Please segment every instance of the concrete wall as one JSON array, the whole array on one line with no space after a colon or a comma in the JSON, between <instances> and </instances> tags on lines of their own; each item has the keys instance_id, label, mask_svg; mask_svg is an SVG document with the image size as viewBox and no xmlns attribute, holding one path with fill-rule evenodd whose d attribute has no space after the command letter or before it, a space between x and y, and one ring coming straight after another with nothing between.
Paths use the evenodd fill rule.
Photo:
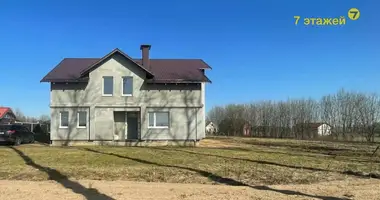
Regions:
<instances>
[{"instance_id":1,"label":"concrete wall","mask_svg":"<svg viewBox=\"0 0 380 200\"><path fill-rule=\"evenodd\" d=\"M87 107L70 108L64 107L57 107L55 108L51 108L51 114L52 118L50 127L51 129L51 140L66 140L70 139L77 140L88 140L89 138L89 130L90 124L88 113L87 115L87 128L78 128L77 126L78 114L77 116L78 111L85 111L89 113L89 108ZM69 117L69 127L67 128L60 128L60 112L63 111L68 111Z\"/></svg>"},{"instance_id":2,"label":"concrete wall","mask_svg":"<svg viewBox=\"0 0 380 200\"><path fill-rule=\"evenodd\" d=\"M202 131L202 121L201 108L155 108L147 107L144 112L142 119L141 128L147 131L141 132L141 139L144 140L192 140L201 139L203 134ZM148 112L169 112L169 128L148 128Z\"/></svg>"},{"instance_id":3,"label":"concrete wall","mask_svg":"<svg viewBox=\"0 0 380 200\"><path fill-rule=\"evenodd\" d=\"M114 131L115 133L114 126L114 116L113 109L111 108L95 108L95 117L93 120L95 125L91 132L96 134L92 137L91 136L91 140L113 140L114 138Z\"/></svg>"},{"instance_id":4,"label":"concrete wall","mask_svg":"<svg viewBox=\"0 0 380 200\"><path fill-rule=\"evenodd\" d=\"M99 65L99 67L89 73L89 83L51 84L51 99L50 104L51 108L52 130L52 140L58 140L62 138L70 140L114 140L115 127L114 124L114 111L118 111L123 110L128 111L137 110L141 112L140 119L141 123L140 132L140 137L145 140L196 139L203 138L205 134L204 121L205 110L203 109L204 103L204 95L202 99L202 88L205 88L200 84L170 84L166 85L162 84L148 84L144 81L146 76L145 72L133 63L120 55L116 54L111 57ZM59 110L63 109L68 110L74 114L78 108L88 108L89 125L87 129L75 130L76 121L70 121L70 130L59 129ZM148 129L147 124L148 112L153 109L170 110L170 128L167 130L158 130ZM102 96L102 76L114 76L114 91L113 96ZM133 96L122 96L122 76L133 76ZM73 120L77 118L71 116Z\"/></svg>"}]
</instances>

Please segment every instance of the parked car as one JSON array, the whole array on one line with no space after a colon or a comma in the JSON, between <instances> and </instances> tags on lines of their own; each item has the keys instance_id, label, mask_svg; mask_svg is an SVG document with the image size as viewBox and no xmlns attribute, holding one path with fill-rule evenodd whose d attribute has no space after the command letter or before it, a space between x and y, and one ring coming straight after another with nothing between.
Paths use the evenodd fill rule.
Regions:
<instances>
[{"instance_id":1,"label":"parked car","mask_svg":"<svg viewBox=\"0 0 380 200\"><path fill-rule=\"evenodd\" d=\"M21 125L13 124L9 124L11 125L0 125L0 142L9 142L14 144L15 145L19 145L23 143L34 143L34 133L32 132L27 128Z\"/></svg>"}]
</instances>

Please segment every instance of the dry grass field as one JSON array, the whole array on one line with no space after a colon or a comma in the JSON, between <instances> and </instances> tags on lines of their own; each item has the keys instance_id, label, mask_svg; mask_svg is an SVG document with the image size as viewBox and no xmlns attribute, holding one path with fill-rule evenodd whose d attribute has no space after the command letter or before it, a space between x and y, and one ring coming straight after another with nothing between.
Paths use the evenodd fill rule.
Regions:
<instances>
[{"instance_id":1,"label":"dry grass field","mask_svg":"<svg viewBox=\"0 0 380 200\"><path fill-rule=\"evenodd\" d=\"M311 183L334 180L342 180L349 176L359 176L371 173L375 174L380 172L380 151L372 155L377 146L365 144L305 141L270 139L228 138L216 138L203 140L199 147L91 147L53 147L37 145L23 145L18 147L6 146L0 146L0 174L0 179L15 180L45 180L65 177L79 179L108 180L122 180L181 183L218 183L230 185L259 184L272 184Z\"/></svg>"}]
</instances>

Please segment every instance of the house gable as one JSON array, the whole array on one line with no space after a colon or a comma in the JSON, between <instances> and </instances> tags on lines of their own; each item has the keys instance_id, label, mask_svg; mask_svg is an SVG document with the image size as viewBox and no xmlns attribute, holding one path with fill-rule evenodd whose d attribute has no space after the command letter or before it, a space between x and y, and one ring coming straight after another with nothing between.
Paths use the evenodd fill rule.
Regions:
<instances>
[{"instance_id":1,"label":"house gable","mask_svg":"<svg viewBox=\"0 0 380 200\"><path fill-rule=\"evenodd\" d=\"M147 72L142 68L137 65L135 65L133 61L130 60L119 54L115 54L105 59L95 67L89 72L89 79L96 79L103 76L130 76L145 80L146 78L147 80Z\"/></svg>"},{"instance_id":2,"label":"house gable","mask_svg":"<svg viewBox=\"0 0 380 200\"><path fill-rule=\"evenodd\" d=\"M108 54L106 55L102 58L85 69L81 71L81 77L86 77L89 73L105 63L111 59L117 57L119 61L120 59L121 61L121 57L128 61L132 63L137 67L144 71L146 74L147 78L152 78L154 77L153 73L138 63L136 62L130 57L126 54L120 50L116 48Z\"/></svg>"},{"instance_id":3,"label":"house gable","mask_svg":"<svg viewBox=\"0 0 380 200\"><path fill-rule=\"evenodd\" d=\"M141 89L146 79L146 71L133 63L130 60L119 54L115 54L105 59L94 69L89 73L89 81L84 93L91 98L86 100L89 102L101 102L104 104L108 104L112 105L118 102L122 102L135 104L138 99L143 95ZM132 97L125 98L122 93L123 87L123 77L132 77L132 92ZM103 77L113 77L113 94L109 96L103 95Z\"/></svg>"},{"instance_id":4,"label":"house gable","mask_svg":"<svg viewBox=\"0 0 380 200\"><path fill-rule=\"evenodd\" d=\"M16 117L11 108L5 107L0 107L0 124L2 124L13 123L16 119Z\"/></svg>"},{"instance_id":5,"label":"house gable","mask_svg":"<svg viewBox=\"0 0 380 200\"><path fill-rule=\"evenodd\" d=\"M0 107L0 119L2 118L6 118L13 117L15 116L12 110L10 109L12 108L6 107Z\"/></svg>"}]
</instances>

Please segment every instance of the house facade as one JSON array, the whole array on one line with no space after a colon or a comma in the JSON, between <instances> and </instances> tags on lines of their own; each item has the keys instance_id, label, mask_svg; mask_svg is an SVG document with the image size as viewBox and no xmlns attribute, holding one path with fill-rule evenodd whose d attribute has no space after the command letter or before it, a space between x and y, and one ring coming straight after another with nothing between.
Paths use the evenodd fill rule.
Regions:
<instances>
[{"instance_id":1,"label":"house facade","mask_svg":"<svg viewBox=\"0 0 380 200\"><path fill-rule=\"evenodd\" d=\"M211 81L205 76L205 70L211 69L202 59L149 59L151 45L141 45L142 59L133 59L119 49L114 50L102 58L67 58L63 60L40 81L50 83L51 139L53 145L71 144L78 142L106 142L117 143L151 141L195 142L205 137L205 84Z\"/></svg>"},{"instance_id":2,"label":"house facade","mask_svg":"<svg viewBox=\"0 0 380 200\"><path fill-rule=\"evenodd\" d=\"M11 108L7 107L0 107L0 124L11 124L15 122L16 118L16 117Z\"/></svg>"}]
</instances>

